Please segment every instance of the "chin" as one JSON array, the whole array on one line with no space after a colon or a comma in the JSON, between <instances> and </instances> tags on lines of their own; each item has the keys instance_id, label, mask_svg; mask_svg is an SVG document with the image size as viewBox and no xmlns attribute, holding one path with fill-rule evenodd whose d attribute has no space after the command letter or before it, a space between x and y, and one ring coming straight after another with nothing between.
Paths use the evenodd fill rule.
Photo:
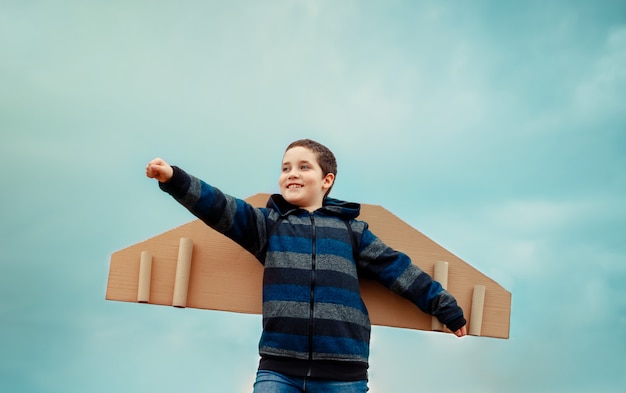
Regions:
<instances>
[{"instance_id":1,"label":"chin","mask_svg":"<svg viewBox=\"0 0 626 393\"><path fill-rule=\"evenodd\" d=\"M300 206L300 201L298 199L290 198L285 198L286 201L291 204L296 206Z\"/></svg>"},{"instance_id":2,"label":"chin","mask_svg":"<svg viewBox=\"0 0 626 393\"><path fill-rule=\"evenodd\" d=\"M294 202L294 198L286 194L288 193L282 192L281 194L284 200L288 202L293 204Z\"/></svg>"}]
</instances>

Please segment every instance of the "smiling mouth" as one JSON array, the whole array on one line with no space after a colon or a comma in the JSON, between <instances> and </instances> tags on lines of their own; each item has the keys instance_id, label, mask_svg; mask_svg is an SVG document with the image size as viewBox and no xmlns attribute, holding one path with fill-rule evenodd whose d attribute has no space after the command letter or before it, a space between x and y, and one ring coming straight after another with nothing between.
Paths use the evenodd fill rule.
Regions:
<instances>
[{"instance_id":1,"label":"smiling mouth","mask_svg":"<svg viewBox=\"0 0 626 393\"><path fill-rule=\"evenodd\" d=\"M286 187L289 189L297 189L302 187L302 185L296 184L291 184Z\"/></svg>"}]
</instances>

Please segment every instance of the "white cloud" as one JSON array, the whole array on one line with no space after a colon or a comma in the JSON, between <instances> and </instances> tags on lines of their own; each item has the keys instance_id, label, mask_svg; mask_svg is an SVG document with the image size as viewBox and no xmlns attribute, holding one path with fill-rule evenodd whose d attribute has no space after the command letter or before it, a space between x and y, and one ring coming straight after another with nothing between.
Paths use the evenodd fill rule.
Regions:
<instances>
[{"instance_id":1,"label":"white cloud","mask_svg":"<svg viewBox=\"0 0 626 393\"><path fill-rule=\"evenodd\" d=\"M564 200L532 199L530 200L514 200L491 206L487 206L482 213L484 217L489 223L509 232L536 237L544 236L563 229L567 226L588 217L594 207L592 201L580 200Z\"/></svg>"}]
</instances>

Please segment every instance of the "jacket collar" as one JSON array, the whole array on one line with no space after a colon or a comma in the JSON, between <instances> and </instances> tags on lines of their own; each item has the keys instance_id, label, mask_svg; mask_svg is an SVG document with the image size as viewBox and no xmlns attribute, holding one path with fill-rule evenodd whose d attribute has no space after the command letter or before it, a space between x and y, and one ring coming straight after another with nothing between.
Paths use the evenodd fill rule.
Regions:
<instances>
[{"instance_id":1,"label":"jacket collar","mask_svg":"<svg viewBox=\"0 0 626 393\"><path fill-rule=\"evenodd\" d=\"M335 216L345 219L354 219L358 217L360 213L360 204L351 202L347 202L332 198L326 197L321 208L315 211L318 213ZM267 208L276 210L281 216L286 216L301 210L299 207L289 203L279 194L273 194L270 197L266 205Z\"/></svg>"}]
</instances>

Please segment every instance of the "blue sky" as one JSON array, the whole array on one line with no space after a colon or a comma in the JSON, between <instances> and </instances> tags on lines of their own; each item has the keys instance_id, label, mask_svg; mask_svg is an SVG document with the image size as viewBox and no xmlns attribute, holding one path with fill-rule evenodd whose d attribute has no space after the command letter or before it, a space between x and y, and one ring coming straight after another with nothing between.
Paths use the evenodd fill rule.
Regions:
<instances>
[{"instance_id":1,"label":"blue sky","mask_svg":"<svg viewBox=\"0 0 626 393\"><path fill-rule=\"evenodd\" d=\"M333 193L336 198L383 206L504 286L513 294L510 340L464 337L379 327L373 328L370 385L371 392L621 392L626 381L626 115L626 4L621 1L306 1L107 1L0 1L0 163L3 168L0 219L0 380L5 391L39 393L212 391L249 393L256 369L260 316L104 301L110 254L193 219L143 175L145 163L157 155L242 198L261 192L275 192L283 149L291 141L306 136L328 145L338 156L339 172Z\"/></svg>"}]
</instances>

